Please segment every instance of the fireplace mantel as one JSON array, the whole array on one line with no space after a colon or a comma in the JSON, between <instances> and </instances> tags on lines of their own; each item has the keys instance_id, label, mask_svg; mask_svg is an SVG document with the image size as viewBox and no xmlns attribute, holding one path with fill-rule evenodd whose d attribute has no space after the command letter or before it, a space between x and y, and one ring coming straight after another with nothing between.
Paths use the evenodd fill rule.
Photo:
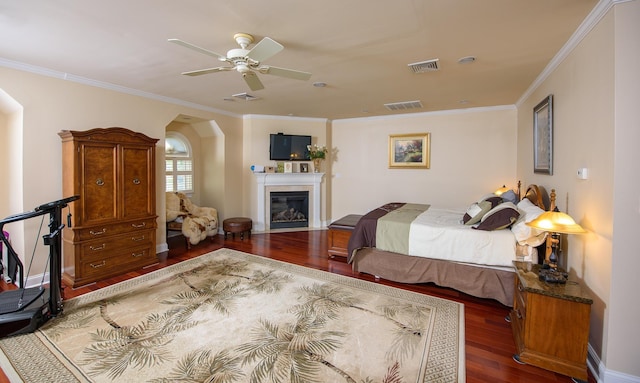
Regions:
<instances>
[{"instance_id":1,"label":"fireplace mantel","mask_svg":"<svg viewBox=\"0 0 640 383\"><path fill-rule=\"evenodd\" d=\"M257 211L258 217L253 226L256 231L264 231L268 230L270 210L268 203L270 191L279 191L310 190L310 195L309 208L310 212L309 223L310 228L321 228L321 183L325 173L254 173L257 184Z\"/></svg>"}]
</instances>

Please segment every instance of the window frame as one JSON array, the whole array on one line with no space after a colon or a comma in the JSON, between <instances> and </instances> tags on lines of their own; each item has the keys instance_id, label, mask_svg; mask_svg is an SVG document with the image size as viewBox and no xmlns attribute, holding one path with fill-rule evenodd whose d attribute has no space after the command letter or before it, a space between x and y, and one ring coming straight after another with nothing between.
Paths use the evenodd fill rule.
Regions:
<instances>
[{"instance_id":1,"label":"window frame","mask_svg":"<svg viewBox=\"0 0 640 383\"><path fill-rule=\"evenodd\" d=\"M165 133L165 192L181 192L189 195L194 192L195 178L195 163L191 144L187 137L178 132L172 131ZM184 146L186 150L186 153L171 153L167 152L166 147L168 140L176 140L181 142ZM191 189L179 190L177 178L181 175L191 176ZM185 171L178 171L178 161L182 160L186 160L191 162L191 170ZM172 161L172 171L167 171L167 161ZM171 177L172 185L172 190L168 190L169 183L167 179Z\"/></svg>"}]
</instances>

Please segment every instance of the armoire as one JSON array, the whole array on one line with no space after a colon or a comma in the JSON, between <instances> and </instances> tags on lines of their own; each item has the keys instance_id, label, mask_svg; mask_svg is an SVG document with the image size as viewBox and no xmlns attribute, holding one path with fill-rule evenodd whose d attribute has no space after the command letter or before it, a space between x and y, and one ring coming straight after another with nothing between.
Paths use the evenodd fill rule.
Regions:
<instances>
[{"instance_id":1,"label":"armoire","mask_svg":"<svg viewBox=\"0 0 640 383\"><path fill-rule=\"evenodd\" d=\"M67 286L77 287L147 266L158 262L155 250L156 242L155 146L158 140L125 128L112 127L77 131L66 130L59 132L62 142L62 157L63 195L79 195L79 199L70 204L70 224L63 230L63 280Z\"/></svg>"}]
</instances>

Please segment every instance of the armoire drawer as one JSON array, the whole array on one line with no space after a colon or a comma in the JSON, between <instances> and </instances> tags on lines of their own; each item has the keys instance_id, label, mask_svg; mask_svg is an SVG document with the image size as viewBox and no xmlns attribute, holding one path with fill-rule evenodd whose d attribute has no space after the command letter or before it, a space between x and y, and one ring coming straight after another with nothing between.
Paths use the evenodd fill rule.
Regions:
<instances>
[{"instance_id":1,"label":"armoire drawer","mask_svg":"<svg viewBox=\"0 0 640 383\"><path fill-rule=\"evenodd\" d=\"M114 223L110 223L103 225L98 225L89 227L77 228L73 228L75 240L75 242L84 241L107 237L139 230L147 230L156 228L156 217L148 217L148 218L125 222Z\"/></svg>"},{"instance_id":2,"label":"armoire drawer","mask_svg":"<svg viewBox=\"0 0 640 383\"><path fill-rule=\"evenodd\" d=\"M101 279L109 276L122 274L123 270L129 270L148 265L157 262L157 258L153 247L140 247L136 248L125 249L118 253L106 254L103 258L87 259L83 259L77 267L77 276L81 276L81 280L92 280L97 278Z\"/></svg>"},{"instance_id":3,"label":"armoire drawer","mask_svg":"<svg viewBox=\"0 0 640 383\"><path fill-rule=\"evenodd\" d=\"M126 233L118 235L101 238L89 241L81 242L76 245L80 260L85 261L90 261L104 258L127 249L142 247L151 247L155 246L155 230L146 230Z\"/></svg>"}]
</instances>

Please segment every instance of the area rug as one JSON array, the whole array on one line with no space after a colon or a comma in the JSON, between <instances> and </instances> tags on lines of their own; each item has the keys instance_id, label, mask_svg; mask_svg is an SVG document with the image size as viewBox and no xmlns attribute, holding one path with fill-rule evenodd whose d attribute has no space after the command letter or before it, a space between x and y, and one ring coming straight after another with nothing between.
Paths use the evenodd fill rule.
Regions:
<instances>
[{"instance_id":1,"label":"area rug","mask_svg":"<svg viewBox=\"0 0 640 383\"><path fill-rule=\"evenodd\" d=\"M37 382L221 382L279 382L416 383L464 382L464 306L459 303L227 249L219 250L64 302L64 313L33 333L0 340L2 368L12 381Z\"/></svg>"}]
</instances>

